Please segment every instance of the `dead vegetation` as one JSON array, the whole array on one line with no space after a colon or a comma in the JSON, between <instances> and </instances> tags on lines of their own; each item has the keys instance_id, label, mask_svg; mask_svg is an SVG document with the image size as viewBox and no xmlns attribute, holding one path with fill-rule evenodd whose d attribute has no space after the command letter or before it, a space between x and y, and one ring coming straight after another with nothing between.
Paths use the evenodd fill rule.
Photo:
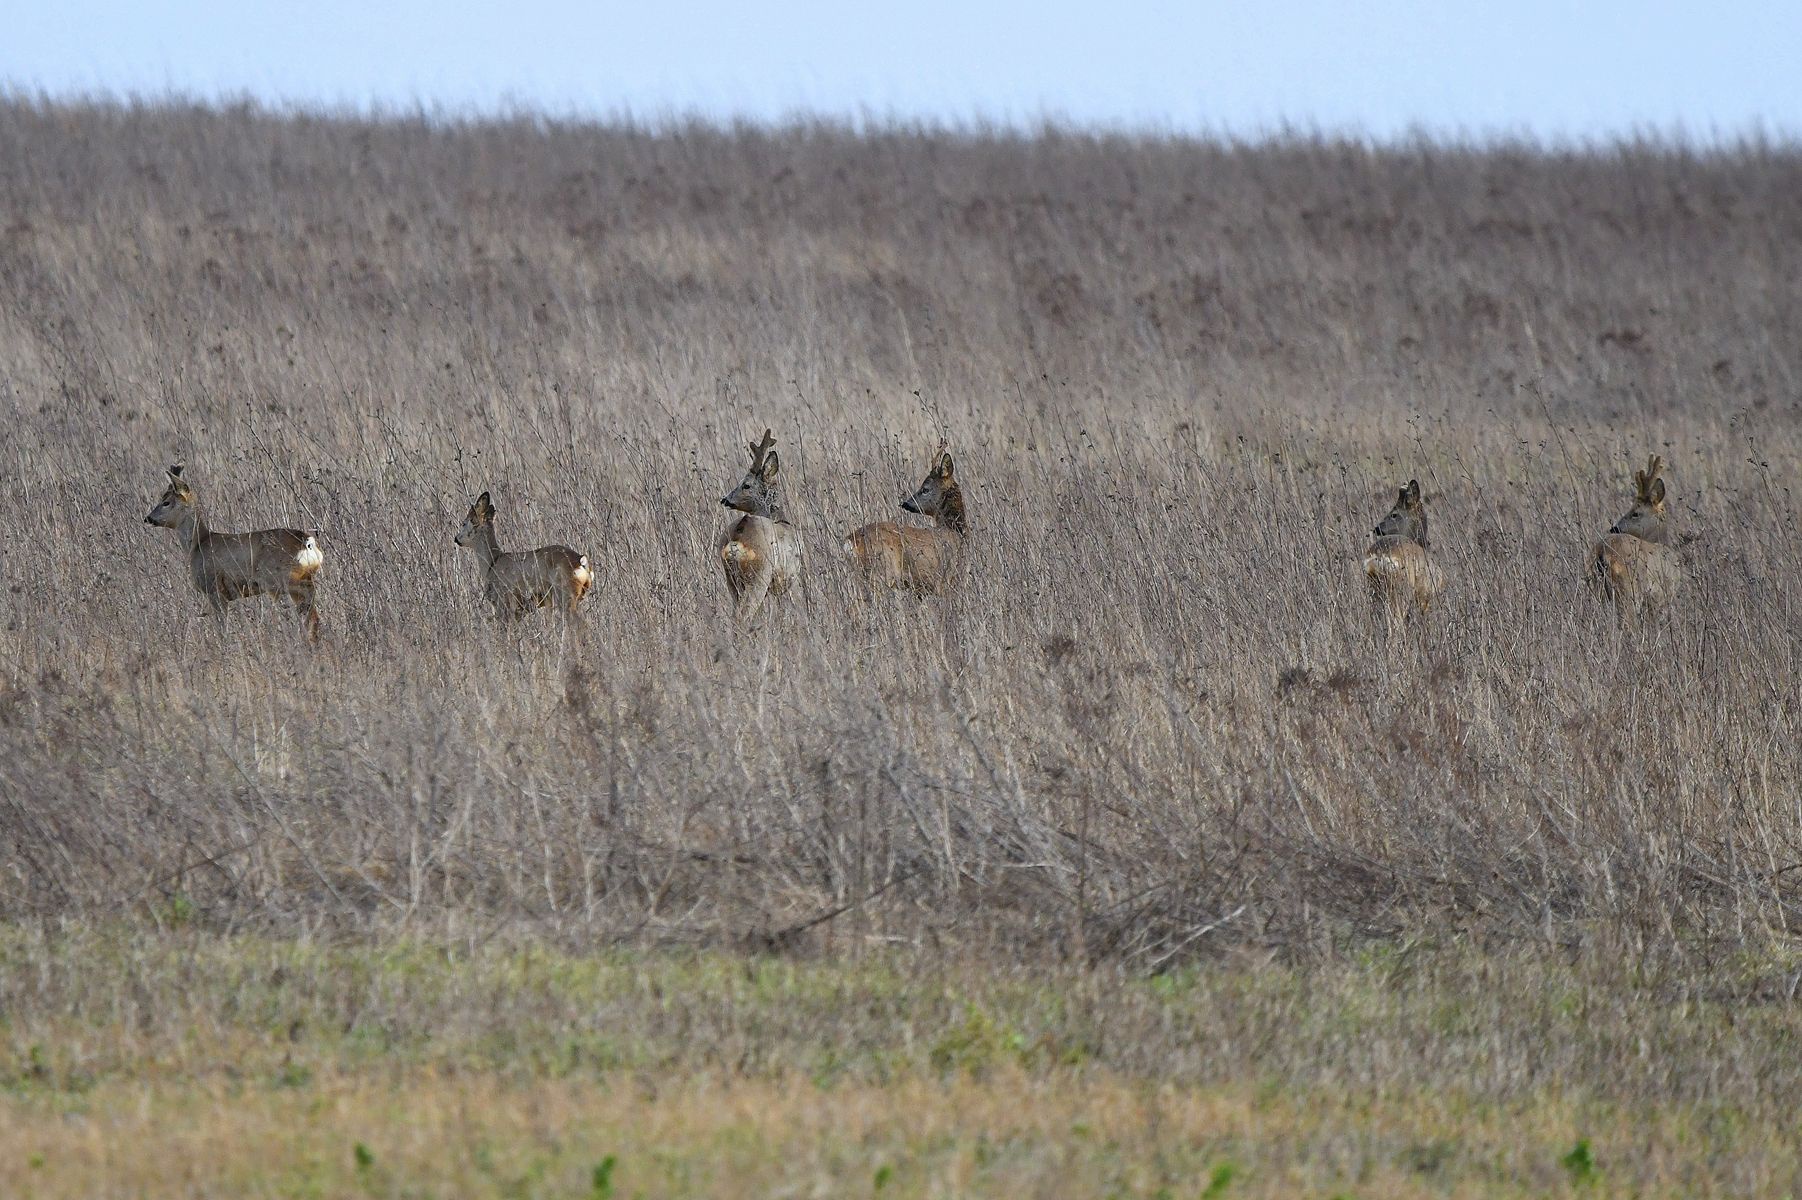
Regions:
<instances>
[{"instance_id":1,"label":"dead vegetation","mask_svg":"<svg viewBox=\"0 0 1802 1200\"><path fill-rule=\"evenodd\" d=\"M1703 966L1787 935L1802 911L1802 563L1794 493L1802 434L1802 155L1763 144L1706 154L1650 144L1579 154L1297 142L1250 147L1090 136L612 128L525 121L457 126L8 101L0 122L0 402L8 421L10 504L0 531L0 915L11 920L188 914L213 929L514 929L567 939L851 949L894 942L1161 970L1232 944L1298 953L1428 928ZM322 528L319 649L261 601L212 619L142 515L175 460L206 480L222 526ZM975 510L961 585L942 596L865 595L836 543L913 484L922 448L949 434ZM486 620L475 565L451 544L470 495L504 486L512 537L607 548L580 629L542 614L509 628ZM744 438L771 426L809 570L741 637L713 549ZM1663 455L1689 599L1628 629L1585 589L1587 554L1620 507L1620 463ZM1396 635L1371 620L1360 567L1371 518L1409 477L1431 494L1441 599Z\"/></svg>"}]
</instances>

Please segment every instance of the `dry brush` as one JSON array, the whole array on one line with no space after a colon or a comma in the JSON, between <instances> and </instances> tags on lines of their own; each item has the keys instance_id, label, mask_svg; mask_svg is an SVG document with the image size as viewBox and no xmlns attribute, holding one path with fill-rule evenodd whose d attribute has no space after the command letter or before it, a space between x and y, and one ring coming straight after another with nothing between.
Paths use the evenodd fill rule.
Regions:
<instances>
[{"instance_id":1,"label":"dry brush","mask_svg":"<svg viewBox=\"0 0 1802 1200\"><path fill-rule=\"evenodd\" d=\"M1232 942L1297 950L1430 928L1614 946L1645 957L1733 950L1786 933L1802 911L1802 567L1794 492L1802 437L1802 156L1790 147L1542 149L1219 143L1070 135L349 120L170 107L54 106L16 98L0 107L0 368L11 499L0 533L0 916L191 912L222 928L520 927L571 938L857 947L890 940L1163 966ZM167 536L142 524L168 463L183 460L224 528L322 528L318 649L260 601L206 616ZM836 553L847 530L891 516L937 438L949 437L969 505L966 579L945 596L868 595ZM739 633L712 549L747 440L769 425L782 445L785 502L807 545L804 583ZM1585 555L1620 510L1622 464L1663 454L1686 579L1677 604L1625 626L1584 589ZM596 578L579 628L545 612L512 627L487 620L474 565L451 542L470 497L491 489L520 545L564 539L589 551ZM1421 480L1448 586L1433 610L1396 631L1370 619L1360 564L1372 520L1408 478Z\"/></svg>"}]
</instances>

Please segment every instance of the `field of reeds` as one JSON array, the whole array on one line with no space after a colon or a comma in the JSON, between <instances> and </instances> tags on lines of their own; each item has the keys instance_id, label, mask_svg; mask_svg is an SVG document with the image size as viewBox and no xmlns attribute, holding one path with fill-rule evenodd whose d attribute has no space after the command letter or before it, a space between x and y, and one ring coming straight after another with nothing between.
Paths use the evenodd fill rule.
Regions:
<instances>
[{"instance_id":1,"label":"field of reeds","mask_svg":"<svg viewBox=\"0 0 1802 1200\"><path fill-rule=\"evenodd\" d=\"M835 1034L757 1038L750 1068L683 1046L576 1071L657 1088L787 1087L844 1036L859 1088L995 1079L936 1060L865 995L895 973L1145 1006L1165 980L1199 1003L1243 1004L1265 1039L1146 1016L1079 1062L1001 1055L1031 1085L1224 1104L1249 1146L1181 1158L1165 1176L1111 1176L1059 1134L1061 1174L894 1176L921 1194L1200 1194L1229 1159L1231 1194L1369 1182L1314 1131L1432 1113L1447 1128L1370 1144L1421 1189L1531 1194L1568 1180L1683 1194L1767 1194L1793 1178L1775 1120L1798 1105L1802 891L1802 152L1791 145L1373 146L1302 139L1251 144L1079 134L350 119L174 106L59 105L0 102L0 390L8 497L0 540L0 968L15 989L0 1025L12 1102L42 1117L56 1030L119 1066L106 1087L227 1089L279 1073L282 1009L133 981L204 956L546 953L653 982L701 963L832 973L859 1014ZM142 521L178 461L215 527L322 529L321 643L267 599L209 616L170 534ZM867 595L838 552L848 529L899 514L942 436L954 451L972 526L963 580L946 596ZM752 439L769 426L809 561L802 587L739 628L713 548ZM1632 504L1632 470L1662 454L1686 581L1677 603L1625 625L1584 587L1587 549ZM600 577L582 618L494 623L455 529L484 489L507 549L560 541L588 554ZM1358 562L1371 528L1410 477L1421 481L1447 594L1405 629L1372 618ZM1514 1104L1670 1142L1671 1172L1585 1169L1582 1122L1531 1135L1531 1165L1416 1148L1507 1134ZM359 1039L380 969L319 967L334 1043ZM1194 1138L1141 1108L1112 1153L1129 1163ZM353 1061L403 1095L465 1060ZM480 1087L537 1087L563 1075L480 1049ZM314 1190L412 1194L385 1154ZM873 1186L878 1154L808 1176L831 1194ZM1420 955L1433 987L1395 999L1392 963ZM597 1141L521 1194L559 1194ZM943 1111L950 1156L987 1117ZM1372 1012L1392 1057L1359 1074ZM1211 1047L1240 1072L1179 1069ZM56 965L65 944L132 947ZM156 1044L219 1034L200 1057ZM662 1009L634 991L627 1024ZM1500 1012L1487 990L1541 1001Z\"/></svg>"}]
</instances>

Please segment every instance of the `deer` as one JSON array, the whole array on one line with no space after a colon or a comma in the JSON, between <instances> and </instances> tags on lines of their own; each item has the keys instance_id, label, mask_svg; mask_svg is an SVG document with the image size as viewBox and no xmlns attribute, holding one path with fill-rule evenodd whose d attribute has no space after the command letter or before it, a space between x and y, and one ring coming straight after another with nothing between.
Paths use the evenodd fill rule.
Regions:
<instances>
[{"instance_id":1,"label":"deer","mask_svg":"<svg viewBox=\"0 0 1802 1200\"><path fill-rule=\"evenodd\" d=\"M799 576L801 561L801 539L783 511L777 484L781 464L771 432L767 427L759 441L750 443L751 465L740 484L720 500L722 505L743 514L728 527L719 538L716 549L740 622L749 622L768 596L785 594Z\"/></svg>"},{"instance_id":2,"label":"deer","mask_svg":"<svg viewBox=\"0 0 1802 1200\"><path fill-rule=\"evenodd\" d=\"M892 521L874 522L851 532L841 547L869 582L889 588L936 594L954 582L961 564L968 532L965 506L946 441L941 439L925 478L913 495L900 501L902 510L928 517L934 523L929 527L908 526Z\"/></svg>"},{"instance_id":3,"label":"deer","mask_svg":"<svg viewBox=\"0 0 1802 1200\"><path fill-rule=\"evenodd\" d=\"M549 545L528 551L508 552L500 550L494 528L495 508L486 490L473 503L454 539L456 545L471 549L483 563L484 594L498 620L514 620L553 603L572 615L593 584L594 576L588 556L562 545Z\"/></svg>"},{"instance_id":4,"label":"deer","mask_svg":"<svg viewBox=\"0 0 1802 1200\"><path fill-rule=\"evenodd\" d=\"M177 530L181 547L188 554L190 581L207 599L212 615L223 616L230 601L263 594L286 598L293 605L311 640L317 641L320 621L314 602L314 577L325 559L315 531L280 528L248 532L215 532L207 526L192 488L182 475L182 463L167 468L168 484L155 507L144 518L149 525Z\"/></svg>"},{"instance_id":5,"label":"deer","mask_svg":"<svg viewBox=\"0 0 1802 1200\"><path fill-rule=\"evenodd\" d=\"M1373 605L1387 612L1390 617L1398 620L1414 610L1427 612L1445 587L1442 573L1428 553L1427 522L1419 482L1411 479L1399 492L1395 507L1373 528L1373 538L1362 561Z\"/></svg>"},{"instance_id":6,"label":"deer","mask_svg":"<svg viewBox=\"0 0 1802 1200\"><path fill-rule=\"evenodd\" d=\"M1665 464L1660 455L1652 454L1646 469L1634 471L1635 495L1633 507L1593 546L1588 561L1590 585L1604 598L1613 601L1623 614L1671 599L1681 581L1681 565L1676 550L1670 544L1671 529L1667 517L1665 480L1661 477Z\"/></svg>"}]
</instances>

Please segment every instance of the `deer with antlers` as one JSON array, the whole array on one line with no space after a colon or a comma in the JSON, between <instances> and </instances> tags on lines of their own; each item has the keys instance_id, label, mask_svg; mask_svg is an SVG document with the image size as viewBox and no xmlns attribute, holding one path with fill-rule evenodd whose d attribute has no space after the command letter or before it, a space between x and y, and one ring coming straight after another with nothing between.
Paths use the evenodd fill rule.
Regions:
<instances>
[{"instance_id":1,"label":"deer with antlers","mask_svg":"<svg viewBox=\"0 0 1802 1200\"><path fill-rule=\"evenodd\" d=\"M1624 614L1671 599L1681 582L1681 564L1674 548L1670 545L1671 530L1667 517L1664 460L1657 454L1651 455L1646 469L1634 471L1635 500L1632 508L1595 544L1589 557L1589 578L1593 587Z\"/></svg>"},{"instance_id":2,"label":"deer with antlers","mask_svg":"<svg viewBox=\"0 0 1802 1200\"><path fill-rule=\"evenodd\" d=\"M737 487L720 500L723 506L744 514L730 524L718 541L717 550L740 621L750 621L767 596L784 594L798 577L801 563L801 542L798 532L788 521L782 507L778 486L780 463L771 431L767 428L759 441L750 443L751 467Z\"/></svg>"},{"instance_id":3,"label":"deer with antlers","mask_svg":"<svg viewBox=\"0 0 1802 1200\"><path fill-rule=\"evenodd\" d=\"M902 510L928 517L934 523L929 527L907 526L891 520L869 524L852 532L845 540L842 548L867 579L880 586L926 593L940 592L954 581L961 566L968 529L965 506L946 440L941 439L925 478L913 495L900 501Z\"/></svg>"},{"instance_id":4,"label":"deer with antlers","mask_svg":"<svg viewBox=\"0 0 1802 1200\"><path fill-rule=\"evenodd\" d=\"M182 475L182 464L169 467L167 488L144 520L151 525L176 530L189 562L190 580L208 601L212 614L223 615L229 601L264 594L285 598L293 605L311 639L318 640L319 618L314 602L314 576L325 559L314 532L292 529L270 529L248 532L227 533L210 530L201 514L196 495Z\"/></svg>"}]
</instances>

